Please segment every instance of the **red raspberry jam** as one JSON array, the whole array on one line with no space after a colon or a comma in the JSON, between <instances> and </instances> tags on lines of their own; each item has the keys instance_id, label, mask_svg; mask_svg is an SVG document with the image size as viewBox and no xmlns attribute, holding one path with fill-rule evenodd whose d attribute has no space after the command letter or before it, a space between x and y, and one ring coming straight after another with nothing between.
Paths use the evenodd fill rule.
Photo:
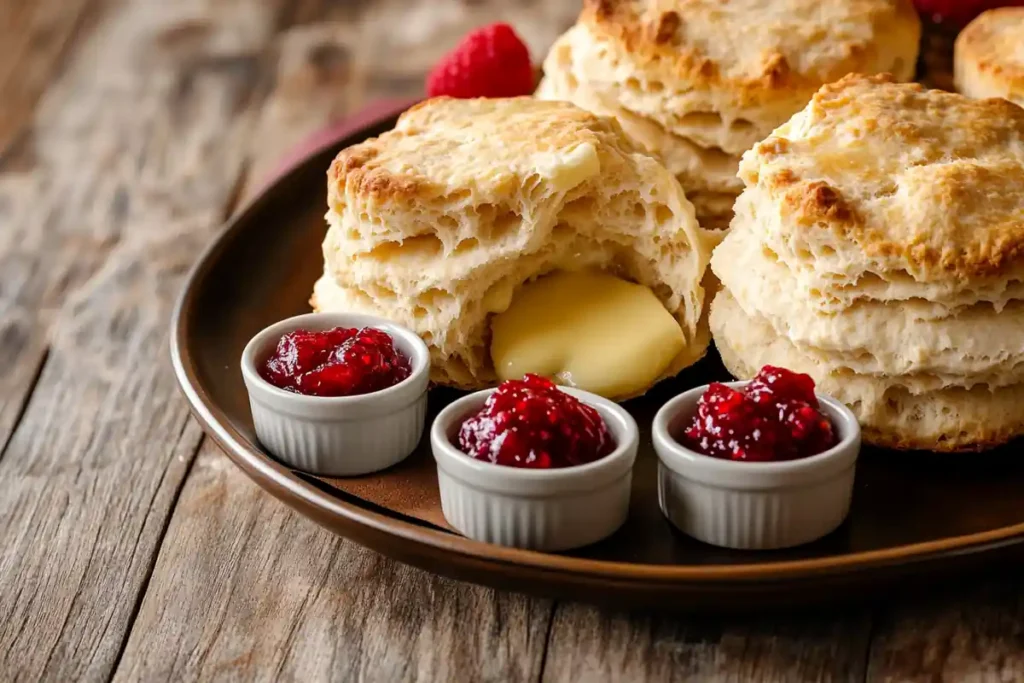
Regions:
<instances>
[{"instance_id":1,"label":"red raspberry jam","mask_svg":"<svg viewBox=\"0 0 1024 683\"><path fill-rule=\"evenodd\" d=\"M550 380L528 373L522 380L507 380L489 397L481 410L463 422L458 435L458 445L462 451L477 459L505 466L540 469L562 468L585 464L602 458L614 451L616 444L597 410L560 390Z\"/></svg>"},{"instance_id":2,"label":"red raspberry jam","mask_svg":"<svg viewBox=\"0 0 1024 683\"><path fill-rule=\"evenodd\" d=\"M336 327L325 331L297 330L282 336L273 354L267 359L260 373L263 378L275 386L295 393L318 396L347 396L365 394L381 390L399 383L411 374L410 361L395 348L392 338L386 332L370 327L360 329Z\"/></svg>"},{"instance_id":3,"label":"red raspberry jam","mask_svg":"<svg viewBox=\"0 0 1024 683\"><path fill-rule=\"evenodd\" d=\"M834 446L837 441L831 422L819 409L819 403L814 393L814 382L810 376L771 366L764 366L754 379L740 391L719 383L712 383L699 400L697 414L680 439L681 443L691 449L709 456L733 460L765 462L791 460L816 455Z\"/></svg>"}]
</instances>

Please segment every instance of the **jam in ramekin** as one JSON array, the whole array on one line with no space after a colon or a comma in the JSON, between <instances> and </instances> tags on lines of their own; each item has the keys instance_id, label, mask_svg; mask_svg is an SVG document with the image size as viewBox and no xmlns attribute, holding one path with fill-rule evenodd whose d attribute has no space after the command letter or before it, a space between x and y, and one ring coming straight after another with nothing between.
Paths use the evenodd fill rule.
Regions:
<instances>
[{"instance_id":1,"label":"jam in ramekin","mask_svg":"<svg viewBox=\"0 0 1024 683\"><path fill-rule=\"evenodd\" d=\"M529 373L522 380L506 380L488 398L482 409L464 421L458 435L458 446L465 453L477 459L501 465L521 468L548 469L571 467L595 461L612 453L617 446L599 411L560 389L549 380Z\"/></svg>"},{"instance_id":2,"label":"jam in ramekin","mask_svg":"<svg viewBox=\"0 0 1024 683\"><path fill-rule=\"evenodd\" d=\"M275 350L260 369L260 375L271 384L285 390L306 395L329 397L360 395L378 391L394 385L409 377L411 371L410 360L396 349L392 337L379 329L369 327L360 329L338 327L322 331L297 330L282 336Z\"/></svg>"},{"instance_id":3,"label":"jam in ramekin","mask_svg":"<svg viewBox=\"0 0 1024 683\"><path fill-rule=\"evenodd\" d=\"M712 383L700 398L695 416L678 441L690 449L709 456L731 460L764 462L792 460L819 454L835 445L837 440L833 426L826 415L821 412L811 377L772 366L764 366L751 382L741 389L734 389L720 383Z\"/></svg>"}]
</instances>

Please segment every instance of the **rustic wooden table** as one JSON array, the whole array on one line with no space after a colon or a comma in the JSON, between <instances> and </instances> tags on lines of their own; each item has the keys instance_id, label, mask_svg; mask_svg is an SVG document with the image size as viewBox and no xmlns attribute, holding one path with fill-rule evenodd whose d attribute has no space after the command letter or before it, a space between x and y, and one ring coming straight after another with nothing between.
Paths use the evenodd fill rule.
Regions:
<instances>
[{"instance_id":1,"label":"rustic wooden table","mask_svg":"<svg viewBox=\"0 0 1024 683\"><path fill-rule=\"evenodd\" d=\"M587 606L528 598L449 581L393 562L323 531L253 486L202 434L174 384L168 361L168 314L189 266L223 221L296 141L372 99L418 93L425 67L470 26L502 17L515 23L538 55L573 19L579 0L376 0L0 0L0 615L0 680L365 680L1024 681L1024 591L1018 581L971 582L957 593L910 602L786 617L676 618L608 612Z\"/></svg>"}]
</instances>

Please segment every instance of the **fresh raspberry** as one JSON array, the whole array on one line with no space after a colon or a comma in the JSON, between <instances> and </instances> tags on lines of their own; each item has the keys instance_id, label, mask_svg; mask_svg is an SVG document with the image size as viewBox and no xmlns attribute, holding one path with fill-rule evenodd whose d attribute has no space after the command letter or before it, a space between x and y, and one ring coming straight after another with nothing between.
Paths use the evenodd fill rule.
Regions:
<instances>
[{"instance_id":1,"label":"fresh raspberry","mask_svg":"<svg viewBox=\"0 0 1024 683\"><path fill-rule=\"evenodd\" d=\"M489 396L483 408L464 422L460 428L458 439L460 450L477 459L511 467L539 469L562 468L588 463L609 455L615 448L615 443L598 411L559 389L550 380L528 373L522 380L506 380Z\"/></svg>"},{"instance_id":2,"label":"fresh raspberry","mask_svg":"<svg viewBox=\"0 0 1024 683\"><path fill-rule=\"evenodd\" d=\"M493 97L511 97L531 94L535 87L535 76L528 49L512 28L506 23L497 23L476 30L466 35L458 45L441 59L428 76L426 85L428 96L433 97L445 95L458 98Z\"/></svg>"},{"instance_id":3,"label":"fresh raspberry","mask_svg":"<svg viewBox=\"0 0 1024 683\"><path fill-rule=\"evenodd\" d=\"M1024 6L1024 1L1010 2L1003 0L915 0L915 4L919 13L925 19L938 23L946 23L959 27L963 27L980 14L987 10L1005 6Z\"/></svg>"}]
</instances>

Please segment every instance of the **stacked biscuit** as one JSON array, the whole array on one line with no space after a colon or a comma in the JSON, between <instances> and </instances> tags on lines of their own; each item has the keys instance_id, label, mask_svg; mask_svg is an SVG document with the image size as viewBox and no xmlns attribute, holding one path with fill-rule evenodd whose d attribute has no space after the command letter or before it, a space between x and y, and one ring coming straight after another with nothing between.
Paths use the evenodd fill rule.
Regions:
<instances>
[{"instance_id":1,"label":"stacked biscuit","mask_svg":"<svg viewBox=\"0 0 1024 683\"><path fill-rule=\"evenodd\" d=\"M712 268L724 286L712 305L711 324L716 344L728 368L739 377L749 377L766 363L812 374L823 392L836 396L855 410L869 442L890 447L947 451L984 449L1024 433L1024 111L1002 99L974 100L880 77L851 76L820 89L808 106L743 157L740 174L747 188L739 198L732 230L713 254Z\"/></svg>"},{"instance_id":2,"label":"stacked biscuit","mask_svg":"<svg viewBox=\"0 0 1024 683\"><path fill-rule=\"evenodd\" d=\"M740 155L805 105L817 88L852 72L871 73L888 72L905 81L913 75L921 27L910 0L586 0L578 23L556 42L546 60L538 97L571 101L598 114L615 116L629 134L660 158L684 187L704 228L727 227L742 183L736 176Z\"/></svg>"},{"instance_id":3,"label":"stacked biscuit","mask_svg":"<svg viewBox=\"0 0 1024 683\"><path fill-rule=\"evenodd\" d=\"M432 379L438 383L472 390L495 384L496 375L489 352L491 316L506 311L524 283L554 271L596 269L648 287L679 324L686 346L665 370L668 377L702 357L709 342L702 282L710 251L682 189L662 165L634 145L613 119L598 117L571 104L525 98L464 100L441 98L426 101L402 114L394 130L341 151L328 172L329 230L323 244L325 273L316 284L312 302L315 310L364 312L384 316L418 332L432 352Z\"/></svg>"},{"instance_id":4,"label":"stacked biscuit","mask_svg":"<svg viewBox=\"0 0 1024 683\"><path fill-rule=\"evenodd\" d=\"M1002 97L1024 107L1024 7L1006 7L988 11L979 16L958 35L955 47L954 64L956 88L963 94L977 98Z\"/></svg>"}]
</instances>

